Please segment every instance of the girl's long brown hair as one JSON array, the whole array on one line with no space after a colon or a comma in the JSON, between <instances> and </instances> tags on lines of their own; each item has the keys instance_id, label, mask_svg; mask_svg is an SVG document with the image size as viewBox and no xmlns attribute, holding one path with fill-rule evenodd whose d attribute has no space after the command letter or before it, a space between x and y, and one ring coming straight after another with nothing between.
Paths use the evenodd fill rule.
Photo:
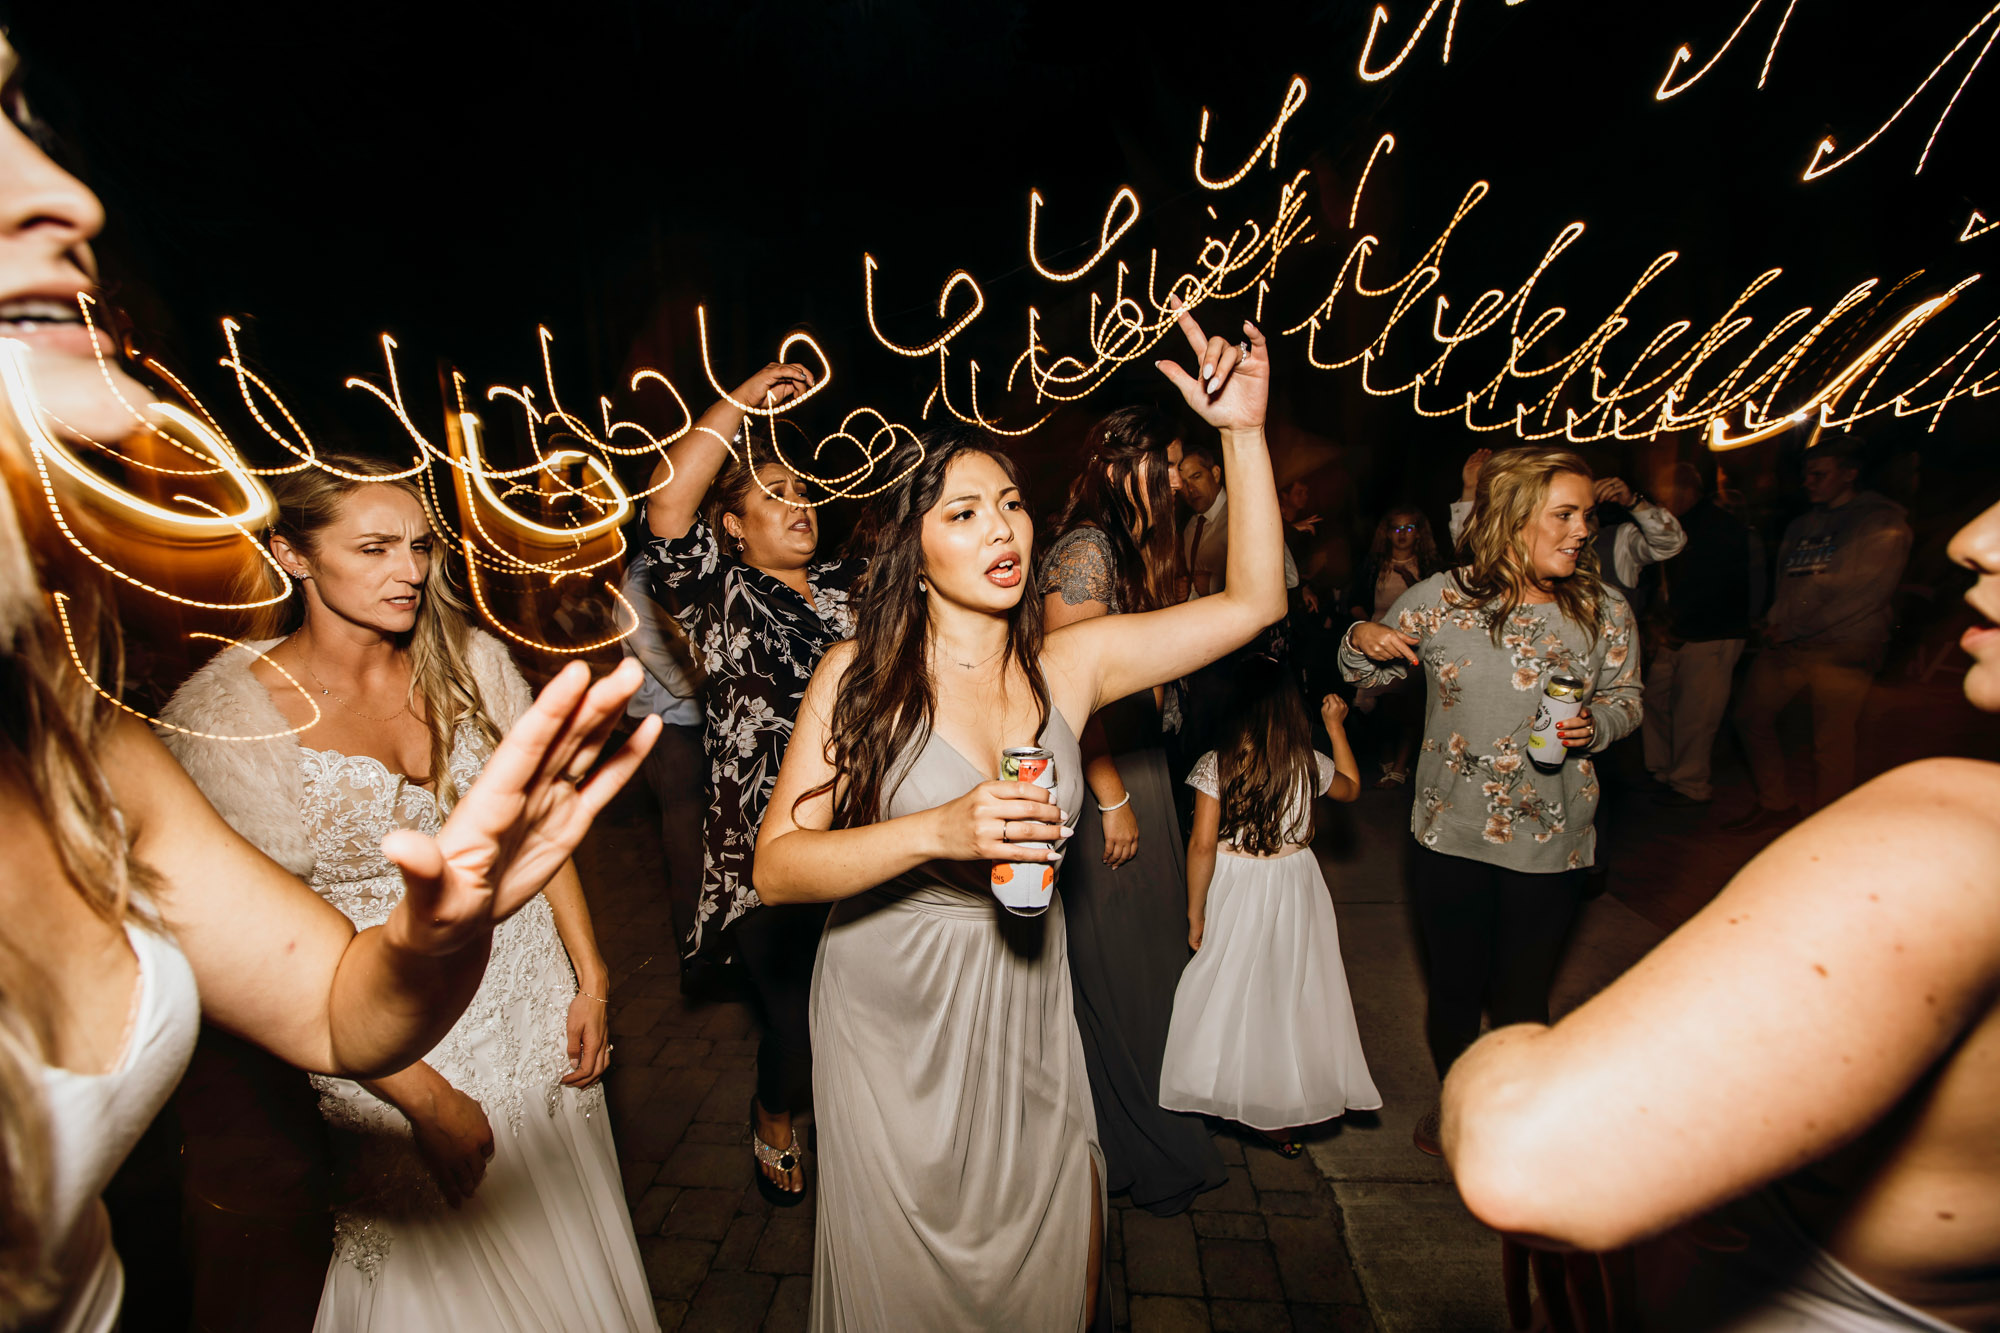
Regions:
<instances>
[{"instance_id":1,"label":"girl's long brown hair","mask_svg":"<svg viewBox=\"0 0 2000 1333\"><path fill-rule=\"evenodd\" d=\"M1522 604L1523 591L1534 583L1527 530L1541 510L1553 481L1560 476L1573 473L1588 482L1594 479L1587 461L1568 449L1530 445L1496 452L1486 464L1479 478L1462 548L1469 560L1453 574L1461 591L1490 612L1492 641L1499 646L1509 617ZM1581 549L1575 576L1551 581L1548 588L1560 613L1594 641L1603 599L1595 542L1587 540Z\"/></svg>"},{"instance_id":2,"label":"girl's long brown hair","mask_svg":"<svg viewBox=\"0 0 2000 1333\"><path fill-rule=\"evenodd\" d=\"M1115 589L1123 612L1147 612L1169 603L1177 573L1177 545L1172 524L1173 494L1167 475L1166 449L1181 435L1172 416L1156 407L1136 406L1113 411L1096 424L1086 442L1087 456L1054 529L1059 536L1086 524L1103 531L1113 550Z\"/></svg>"},{"instance_id":3,"label":"girl's long brown hair","mask_svg":"<svg viewBox=\"0 0 2000 1333\"><path fill-rule=\"evenodd\" d=\"M1219 802L1221 809L1220 840L1250 854L1267 855L1311 840L1311 802L1317 791L1317 773L1309 724L1296 682L1287 669L1268 656L1259 656L1246 661L1234 675L1235 706L1217 754ZM1307 810L1305 827L1286 827L1293 810Z\"/></svg>"},{"instance_id":4,"label":"girl's long brown hair","mask_svg":"<svg viewBox=\"0 0 2000 1333\"><path fill-rule=\"evenodd\" d=\"M425 723L430 739L430 776L440 805L448 811L459 795L450 777L449 760L458 726L470 723L490 747L501 739L485 708L466 655L471 633L468 606L452 587L447 573L448 553L441 541L432 556L416 623L404 642L411 664L411 702ZM281 477L272 486L277 515L263 538L280 537L309 559L317 553L319 533L336 520L348 499L366 485L388 485L424 500L415 480L389 477L400 468L363 456L321 453L326 468L314 467ZM302 593L255 613L247 636L256 639L284 637L298 629L305 620L305 599ZM279 592L284 579L266 562L258 561L255 576Z\"/></svg>"},{"instance_id":5,"label":"girl's long brown hair","mask_svg":"<svg viewBox=\"0 0 2000 1333\"><path fill-rule=\"evenodd\" d=\"M876 497L872 518L873 550L864 590L855 608L855 649L834 703L826 754L835 779L798 799L802 801L832 790L834 828L858 827L881 820L907 751L929 737L936 706L927 599L918 582L926 572L922 544L922 523L940 498L950 465L967 455L987 454L1018 481L1016 467L990 434L971 426L953 425L926 432L916 444L922 457L901 481ZM1039 707L1036 735L1047 725L1051 704L1040 660L1044 637L1043 605L1030 569L1020 583L1024 595L1014 609L999 669L1019 663ZM889 469L892 475L909 464L901 457Z\"/></svg>"}]
</instances>

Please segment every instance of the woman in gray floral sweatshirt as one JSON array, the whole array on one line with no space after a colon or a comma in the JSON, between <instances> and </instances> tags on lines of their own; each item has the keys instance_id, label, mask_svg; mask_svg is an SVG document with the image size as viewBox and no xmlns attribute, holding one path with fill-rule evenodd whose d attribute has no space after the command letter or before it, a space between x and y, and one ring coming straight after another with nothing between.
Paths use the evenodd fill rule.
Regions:
<instances>
[{"instance_id":1,"label":"woman in gray floral sweatshirt","mask_svg":"<svg viewBox=\"0 0 2000 1333\"><path fill-rule=\"evenodd\" d=\"M1565 449L1527 446L1495 454L1481 474L1464 544L1468 562L1407 589L1382 623L1356 623L1343 641L1339 658L1346 679L1364 685L1384 685L1420 665L1428 681L1424 737L1415 772L1413 891L1429 964L1427 1039L1439 1077L1477 1036L1483 1006L1495 1025L1546 1021L1549 983L1580 901L1583 872L1593 861L1599 782L1590 756L1638 728L1641 715L1640 663L1631 613L1623 597L1600 582L1588 519L1593 504L1592 473L1582 458ZM1558 674L1579 678L1590 691L1584 711L1558 727L1567 760L1552 774L1530 764L1526 742L1548 679ZM1416 1126L1416 1146L1437 1154L1435 1109Z\"/></svg>"}]
</instances>

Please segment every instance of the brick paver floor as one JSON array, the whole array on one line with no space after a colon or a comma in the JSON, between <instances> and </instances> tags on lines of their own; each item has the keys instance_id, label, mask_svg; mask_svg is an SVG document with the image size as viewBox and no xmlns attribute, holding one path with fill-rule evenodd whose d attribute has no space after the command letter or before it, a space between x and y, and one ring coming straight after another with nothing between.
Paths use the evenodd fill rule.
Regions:
<instances>
[{"instance_id":1,"label":"brick paver floor","mask_svg":"<svg viewBox=\"0 0 2000 1333\"><path fill-rule=\"evenodd\" d=\"M659 833L648 790L636 782L601 818L577 859L612 976L611 1027L616 1050L607 1089L627 1194L663 1329L708 1333L785 1332L805 1328L814 1245L812 1188L798 1208L773 1209L753 1186L747 1135L756 1043L750 1014L739 1003L696 1003L683 999L658 875ZM1288 1161L1263 1145L1225 1135L1219 1141L1231 1178L1180 1217L1158 1218L1113 1200L1107 1239L1116 1326L1137 1333L1160 1331L1374 1330L1348 1255L1332 1190L1307 1157Z\"/></svg>"}]
</instances>

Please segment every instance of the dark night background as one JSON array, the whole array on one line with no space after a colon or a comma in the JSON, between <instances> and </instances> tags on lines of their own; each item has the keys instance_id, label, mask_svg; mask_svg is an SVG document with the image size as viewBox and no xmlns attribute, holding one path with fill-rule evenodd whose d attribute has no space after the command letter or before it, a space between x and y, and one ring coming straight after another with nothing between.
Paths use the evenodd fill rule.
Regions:
<instances>
[{"instance_id":1,"label":"dark night background","mask_svg":"<svg viewBox=\"0 0 2000 1333\"><path fill-rule=\"evenodd\" d=\"M809 327L831 355L837 383L799 417L815 437L862 403L915 424L937 366L884 351L864 321L862 253L878 258L878 309L890 334L912 344L935 335L937 286L961 266L983 284L988 312L954 347L954 394L964 406L966 357L985 363L983 408L1010 426L1034 418L1032 402L998 392L1032 303L1054 351L1075 350L1090 288L1110 290L1111 261L1073 285L1045 282L1026 263L1026 194L1044 192L1042 255L1056 267L1082 262L1117 186L1134 186L1145 214L1117 249L1142 279L1151 246L1167 275L1189 268L1205 234L1247 216L1269 220L1279 183L1307 167L1316 241L1288 252L1264 327L1295 324L1325 292L1354 235L1345 227L1356 176L1384 129L1398 136L1371 176L1359 227L1383 237L1370 279L1405 272L1477 178L1494 189L1453 237L1441 283L1456 317L1485 288L1515 289L1567 222L1588 226L1537 285L1535 308L1571 307L1543 350L1574 348L1660 252L1682 257L1639 301L1607 361L1621 368L1673 317L1705 328L1762 269L1786 269L1748 308L1758 324L1730 347L1739 356L1786 310L1829 305L1861 279L1913 280L1848 326L1855 336L1991 261L2000 234L1957 242L1973 208L2000 213L1987 164L2000 109L2000 72L1982 68L1964 90L1920 177L1910 171L1971 52L1962 53L1902 119L1854 163L1808 184L1798 176L1822 134L1849 148L1880 124L1984 10L1966 2L1911 7L1890 26L1862 5L1805 5L1792 15L1763 92L1754 86L1779 13L1760 14L1702 82L1665 104L1652 96L1679 42L1704 62L1744 14L1740 0L1663 12L1569 0L1461 0L1450 65L1440 63L1446 5L1398 72L1371 84L1355 75L1372 5L1281 1L1260 7L780 0L702 7L617 0L557 12L472 5L19 7L12 23L36 100L108 207L105 273L148 345L226 410L234 392L214 364L224 315L247 324L247 349L324 444L399 451L394 423L344 378L382 375L377 334L393 332L417 420L436 421L434 365L448 360L478 387L540 382L535 325L550 327L564 401L585 411L601 392L656 426L678 420L658 391L637 401L621 390L636 365L664 368L697 410L710 398L695 345L695 306L708 305L719 376L731 387L770 357L787 330ZM1413 498L1441 513L1467 449L1514 442L1363 393L1358 372L1307 368L1303 335L1280 341L1273 432L1281 480L1306 473L1338 539L1362 540L1385 505ZM1986 494L1992 399L1955 403L1936 435L1884 414L1863 427L1880 458L1922 449L1924 494L1906 457L1892 469L1922 523ZM1146 357L1015 447L1032 462L1038 505L1059 503L1075 447L1096 412L1166 391ZM1281 162L1219 197L1195 185L1190 167L1202 107L1213 108L1210 167L1231 172L1271 123L1295 72L1312 91L1284 134ZM1905 384L1991 318L1990 280L1970 290L1893 372ZM1796 439L1729 456L1730 479L1782 520ZM1404 322L1379 377L1401 379L1433 357L1428 296ZM1360 347L1387 312L1346 294L1329 334L1343 350ZM1592 462L1648 485L1663 451L1595 445ZM1401 46L1423 8L1409 0L1394 9L1376 65ZM1824 381L1849 339L1827 339L1793 383ZM1203 312L1213 330L1248 314L1248 300ZM516 422L492 408L503 452ZM1495 365L1489 346L1460 370Z\"/></svg>"},{"instance_id":2,"label":"dark night background","mask_svg":"<svg viewBox=\"0 0 2000 1333\"><path fill-rule=\"evenodd\" d=\"M1589 224L1537 291L1573 310L1549 346L1572 347L1658 252L1682 251L1610 358L1628 360L1671 314L1705 325L1763 267L1788 270L1753 306L1762 328L1783 309L1826 306L1861 278L1930 271L1897 295L1896 308L1989 262L2000 236L1956 242L1986 185L2000 74L1983 68L1961 97L1922 177L1909 172L1965 56L1857 162L1808 185L1797 176L1822 133L1858 143L1983 11L1966 3L1907 7L1887 26L1873 8L1814 4L1794 13L1764 92L1753 87L1777 14L1760 15L1700 85L1663 105L1651 93L1682 40L1704 61L1743 14L1740 1L1661 10L1560 0L1463 0L1450 65L1439 63L1445 8L1397 74L1371 85L1354 76L1371 6L1358 3L1195 8L1025 0L947 6L898 0L693 6L615 1L531 12L467 5L18 6L13 25L42 111L70 141L113 218L103 249L115 291L170 359L225 404L216 321L233 314L251 326L251 348L319 430L365 447L386 420L341 379L380 372L376 333L395 333L419 410L435 358L449 357L477 383L538 381L536 322L554 331L562 389L577 404L620 390L629 365L660 364L698 406L708 395L693 346L695 304L708 302L728 384L757 367L796 324L821 336L840 380L803 424L819 430L862 401L913 422L936 366L881 350L863 321L861 253L876 254L884 322L906 341L930 336L938 283L962 265L985 285L989 312L960 347L993 368L1018 351L1024 306L1040 304L1058 347L1090 281L1056 290L1025 267L1026 193L1039 186L1049 262L1079 262L1117 185L1133 184L1146 214L1119 250L1142 272L1149 245L1179 272L1198 247L1208 196L1189 174L1201 107L1214 108L1212 160L1235 166L1272 120L1291 74L1305 74L1313 92L1286 131L1280 173L1262 168L1222 206L1267 217L1278 180L1312 166L1316 241L1287 263L1266 326L1311 307L1347 247L1346 208L1360 164L1384 128L1399 138L1372 178L1360 226L1385 238L1377 276L1406 268L1478 177L1495 188L1454 239L1441 289L1460 311L1486 286L1513 289L1568 220ZM1360 393L1356 373L1307 370L1300 336L1277 353L1289 426L1344 445L1369 510L1405 491L1436 499L1420 479L1482 439ZM1971 462L1992 419L1990 404L1959 403L1927 441L1918 419L1870 431L1924 444L1927 464ZM1128 368L1091 406L1159 392L1144 364ZM1961 340L1988 317L1983 283L1951 312ZM1383 36L1393 51L1423 10L1403 0Z\"/></svg>"}]
</instances>

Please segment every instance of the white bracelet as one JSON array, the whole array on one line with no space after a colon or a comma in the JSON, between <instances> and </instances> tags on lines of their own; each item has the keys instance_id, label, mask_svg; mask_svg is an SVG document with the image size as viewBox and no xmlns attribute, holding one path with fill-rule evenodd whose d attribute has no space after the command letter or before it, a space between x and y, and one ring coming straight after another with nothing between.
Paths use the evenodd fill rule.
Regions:
<instances>
[{"instance_id":1,"label":"white bracelet","mask_svg":"<svg viewBox=\"0 0 2000 1333\"><path fill-rule=\"evenodd\" d=\"M1100 804L1097 808L1100 812L1107 813L1122 808L1132 800L1132 794L1129 788L1126 794L1119 802L1108 806Z\"/></svg>"}]
</instances>

